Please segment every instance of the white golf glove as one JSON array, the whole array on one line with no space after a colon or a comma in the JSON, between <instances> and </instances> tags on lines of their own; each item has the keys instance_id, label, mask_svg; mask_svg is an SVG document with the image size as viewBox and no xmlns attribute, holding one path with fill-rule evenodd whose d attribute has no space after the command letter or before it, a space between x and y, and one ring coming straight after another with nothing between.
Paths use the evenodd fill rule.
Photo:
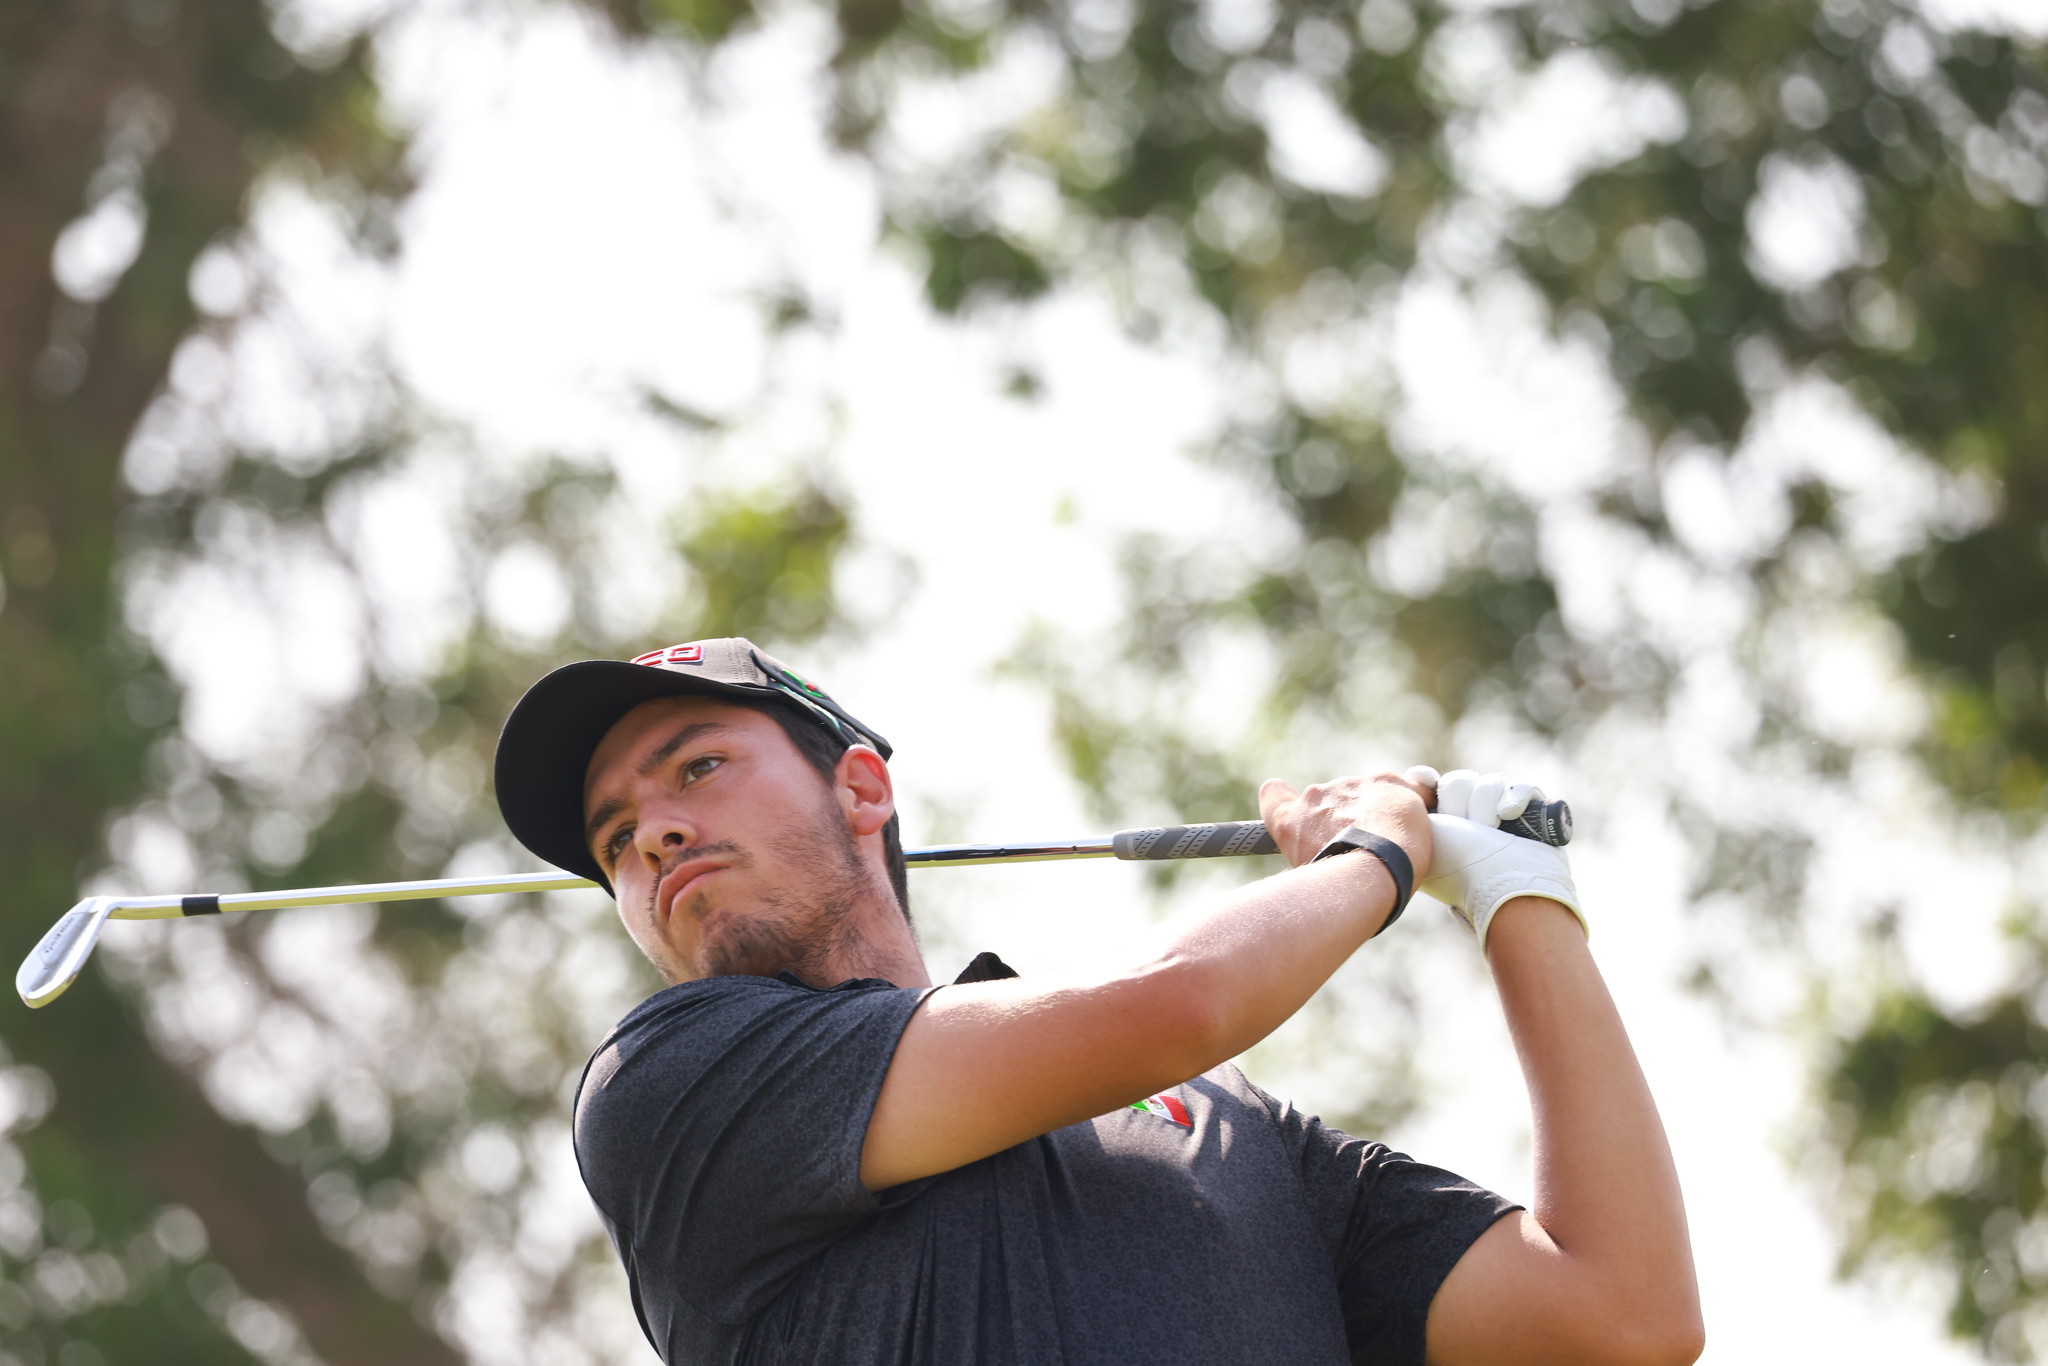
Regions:
<instances>
[{"instance_id":1,"label":"white golf glove","mask_svg":"<svg viewBox=\"0 0 2048 1366\"><path fill-rule=\"evenodd\" d=\"M1540 789L1530 784L1513 782L1499 775L1460 770L1438 777L1433 770L1412 769L1409 776L1438 790L1438 810L1430 816L1433 844L1429 875L1419 889L1450 907L1477 935L1483 952L1491 920L1505 902L1517 896L1539 896L1558 901L1572 911L1590 936L1590 927L1580 906L1563 849L1498 830L1500 820L1513 819L1544 798Z\"/></svg>"}]
</instances>

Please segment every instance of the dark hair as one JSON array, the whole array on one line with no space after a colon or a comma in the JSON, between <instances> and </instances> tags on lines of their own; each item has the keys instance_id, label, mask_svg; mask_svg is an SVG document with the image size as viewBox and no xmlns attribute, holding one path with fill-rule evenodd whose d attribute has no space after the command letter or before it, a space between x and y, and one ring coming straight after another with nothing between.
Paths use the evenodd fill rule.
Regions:
<instances>
[{"instance_id":1,"label":"dark hair","mask_svg":"<svg viewBox=\"0 0 2048 1366\"><path fill-rule=\"evenodd\" d=\"M796 706L766 701L759 703L739 698L722 698L735 704L766 713L776 721L798 751L828 783L833 779L838 761L849 745L839 734ZM906 923L912 923L906 865L900 837L900 815L893 814L882 830L886 865L891 885Z\"/></svg>"}]
</instances>

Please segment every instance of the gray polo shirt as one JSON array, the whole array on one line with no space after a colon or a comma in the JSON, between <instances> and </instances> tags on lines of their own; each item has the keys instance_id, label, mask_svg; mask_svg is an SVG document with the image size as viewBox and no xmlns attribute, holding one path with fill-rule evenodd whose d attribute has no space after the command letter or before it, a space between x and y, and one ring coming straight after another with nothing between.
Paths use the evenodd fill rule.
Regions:
<instances>
[{"instance_id":1,"label":"gray polo shirt","mask_svg":"<svg viewBox=\"0 0 2048 1366\"><path fill-rule=\"evenodd\" d=\"M1161 1361L1183 1366L1422 1364L1426 1311L1445 1275L1480 1233L1516 1205L1452 1175L1333 1129L1256 1088L1226 1064L1143 1103L1047 1134L952 1171L870 1195L858 1179L865 1128L899 1036L925 992L866 979L819 991L790 979L730 976L669 987L632 1010L587 1065L575 1105L575 1147L585 1182L621 1255L643 1330L669 1366L745 1363L1044 1366Z\"/></svg>"}]
</instances>

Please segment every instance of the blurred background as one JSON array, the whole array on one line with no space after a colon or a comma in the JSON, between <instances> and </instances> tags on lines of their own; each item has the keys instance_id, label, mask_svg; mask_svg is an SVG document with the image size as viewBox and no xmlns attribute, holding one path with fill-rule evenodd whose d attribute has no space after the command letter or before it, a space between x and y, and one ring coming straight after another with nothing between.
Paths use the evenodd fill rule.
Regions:
<instances>
[{"instance_id":1,"label":"blurred background","mask_svg":"<svg viewBox=\"0 0 2048 1366\"><path fill-rule=\"evenodd\" d=\"M1145 821L1248 817L1254 782L1413 762L1509 769L1573 800L1596 941L1671 1127L1695 1225L1713 1362L2034 1360L2048 1344L2048 46L2048 6L2007 0L6 0L0 31L0 937L10 965L88 892L213 891L525 869L487 794L495 728L522 687L557 662L742 632L800 666L895 741L907 841L1060 837ZM596 892L110 926L96 966L49 1011L0 1010L0 1366L652 1362L571 1159L565 1111L582 1059L654 981ZM1512 1056L1470 938L1426 904L1245 1062L1255 1079L1342 1123L1526 1199L1528 1119ZM912 895L936 973L992 948L1025 970L1127 953L1156 917L1267 869L1138 870L1092 863L918 873Z\"/></svg>"}]
</instances>

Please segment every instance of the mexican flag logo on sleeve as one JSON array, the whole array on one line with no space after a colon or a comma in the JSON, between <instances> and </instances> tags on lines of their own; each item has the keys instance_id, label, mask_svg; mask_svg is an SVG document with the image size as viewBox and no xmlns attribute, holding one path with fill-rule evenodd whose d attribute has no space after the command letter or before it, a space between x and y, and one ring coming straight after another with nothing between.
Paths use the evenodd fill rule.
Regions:
<instances>
[{"instance_id":1,"label":"mexican flag logo on sleeve","mask_svg":"<svg viewBox=\"0 0 2048 1366\"><path fill-rule=\"evenodd\" d=\"M1169 1093L1161 1093L1132 1104L1130 1108L1137 1111L1150 1113L1166 1119L1180 1127L1192 1129L1192 1121L1184 1104L1175 1096Z\"/></svg>"}]
</instances>

